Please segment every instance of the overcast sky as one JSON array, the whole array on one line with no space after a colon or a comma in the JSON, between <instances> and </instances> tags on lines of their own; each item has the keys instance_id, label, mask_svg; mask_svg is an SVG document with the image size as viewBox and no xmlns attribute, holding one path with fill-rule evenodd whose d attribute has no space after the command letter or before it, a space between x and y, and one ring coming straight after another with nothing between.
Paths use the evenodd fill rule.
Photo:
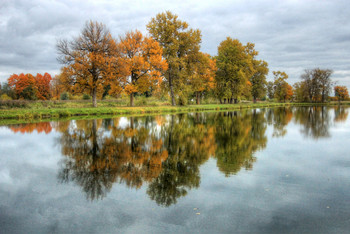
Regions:
<instances>
[{"instance_id":1,"label":"overcast sky","mask_svg":"<svg viewBox=\"0 0 350 234\"><path fill-rule=\"evenodd\" d=\"M320 67L334 70L333 80L350 88L350 3L345 0L285 0L275 1L269 0L259 1L255 0L229 1L218 0L214 1L196 1L192 0L180 1L138 1L114 0L108 1L66 0L62 1L48 0L0 0L0 81L4 82L12 73L41 73L48 72L53 75L58 74L61 66L57 61L57 52L55 46L58 39L64 38L68 39L78 35L88 19L104 23L115 37L123 34L127 31L137 29L146 33L146 24L158 13L169 10L183 20L189 23L190 27L200 29L202 33L202 43L201 50L216 56L218 44L228 36L239 39L243 43L250 42L255 43L256 49L260 52L259 57L269 63L269 80L272 80L272 71L279 70L287 72L290 84L298 81L304 69Z\"/></svg>"}]
</instances>

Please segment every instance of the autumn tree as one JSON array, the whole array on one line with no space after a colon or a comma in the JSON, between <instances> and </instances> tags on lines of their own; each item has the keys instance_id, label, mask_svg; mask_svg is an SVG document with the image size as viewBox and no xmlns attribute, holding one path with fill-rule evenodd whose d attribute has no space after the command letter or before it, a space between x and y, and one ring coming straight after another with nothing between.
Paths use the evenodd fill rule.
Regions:
<instances>
[{"instance_id":1,"label":"autumn tree","mask_svg":"<svg viewBox=\"0 0 350 234\"><path fill-rule=\"evenodd\" d=\"M38 90L37 95L38 99L43 100L48 100L51 98L50 87L50 83L52 79L50 74L46 73L43 75L42 75L38 73L36 77L35 78L37 89Z\"/></svg>"},{"instance_id":2,"label":"autumn tree","mask_svg":"<svg viewBox=\"0 0 350 234\"><path fill-rule=\"evenodd\" d=\"M334 89L335 95L338 99L339 102L344 100L349 99L349 95L348 90L346 86L335 86Z\"/></svg>"},{"instance_id":3,"label":"autumn tree","mask_svg":"<svg viewBox=\"0 0 350 234\"><path fill-rule=\"evenodd\" d=\"M196 103L200 105L200 98L204 92L207 92L214 89L216 84L215 79L216 65L215 60L211 58L209 54L201 53L203 52L198 52L189 64L189 69L188 67L189 74L190 86L196 97Z\"/></svg>"},{"instance_id":4,"label":"autumn tree","mask_svg":"<svg viewBox=\"0 0 350 234\"><path fill-rule=\"evenodd\" d=\"M284 101L288 100L293 96L293 92L292 88L287 82L288 76L285 72L277 71L273 71L274 79L274 97L279 101Z\"/></svg>"},{"instance_id":5,"label":"autumn tree","mask_svg":"<svg viewBox=\"0 0 350 234\"><path fill-rule=\"evenodd\" d=\"M240 42L236 39L233 39L228 36L226 40L221 42L218 48L218 56L216 57L217 65L218 69L216 75L216 79L218 86L217 92L220 102L227 99L229 103L237 102L243 94L244 89L250 77L254 74L254 70L252 62L252 56L247 52L247 47L250 46L249 43L245 46Z\"/></svg>"},{"instance_id":6,"label":"autumn tree","mask_svg":"<svg viewBox=\"0 0 350 234\"><path fill-rule=\"evenodd\" d=\"M308 98L308 96L306 88L305 82L301 81L299 82L294 83L293 87L294 93L293 92L294 97L294 101L299 102L307 102Z\"/></svg>"},{"instance_id":7,"label":"autumn tree","mask_svg":"<svg viewBox=\"0 0 350 234\"><path fill-rule=\"evenodd\" d=\"M31 100L35 100L37 99L37 95L38 89L36 83L35 77L33 75L29 74L24 74L22 73L18 75L14 74L8 78L8 85L15 91L17 99L18 98L19 98Z\"/></svg>"},{"instance_id":8,"label":"autumn tree","mask_svg":"<svg viewBox=\"0 0 350 234\"><path fill-rule=\"evenodd\" d=\"M257 60L256 57L258 55L258 51L256 51L254 47L255 47L254 43L252 43L248 42L246 46L245 46L247 55L250 55L252 62L253 69L250 68L252 73L251 77L249 78L249 82L247 86L248 86L250 90L249 90L254 102L255 103L258 98L262 98L265 95L266 91L266 84L267 86L266 75L267 75L269 71L267 62L263 60Z\"/></svg>"},{"instance_id":9,"label":"autumn tree","mask_svg":"<svg viewBox=\"0 0 350 234\"><path fill-rule=\"evenodd\" d=\"M67 90L71 88L70 84L66 90L66 85L65 85L63 77L62 77L64 73L61 73L61 74L54 76L51 82L50 83L50 92L53 99L57 99L57 101L60 97L61 93L65 92L63 91L69 91Z\"/></svg>"},{"instance_id":10,"label":"autumn tree","mask_svg":"<svg viewBox=\"0 0 350 234\"><path fill-rule=\"evenodd\" d=\"M184 87L187 83L186 79L186 62L190 55L199 52L201 40L201 34L200 30L190 29L187 23L178 19L178 16L168 11L157 14L156 17L151 19L147 26L147 28L152 37L163 47L163 55L167 61L168 65L167 71L163 74L167 83L168 89L170 90L171 102L173 106L176 105L175 99L175 95L183 97Z\"/></svg>"},{"instance_id":11,"label":"autumn tree","mask_svg":"<svg viewBox=\"0 0 350 234\"><path fill-rule=\"evenodd\" d=\"M60 40L57 44L57 48L60 55L58 59L61 63L67 65L66 69L64 69L70 79L76 90L82 91L88 91L92 97L93 106L97 108L97 92L103 90L104 86L116 79L116 72L113 65L117 46L108 29L101 23L91 21L87 22L81 33L81 35L70 41L64 40Z\"/></svg>"},{"instance_id":12,"label":"autumn tree","mask_svg":"<svg viewBox=\"0 0 350 234\"><path fill-rule=\"evenodd\" d=\"M333 83L331 80L332 70L327 69L323 70L319 68L314 68L316 69L307 69L301 76L302 81L303 81L305 86L305 90L307 93L309 101L314 102L318 101L325 102L331 90Z\"/></svg>"},{"instance_id":13,"label":"autumn tree","mask_svg":"<svg viewBox=\"0 0 350 234\"><path fill-rule=\"evenodd\" d=\"M267 82L267 86L266 87L267 91L267 95L269 99L273 99L274 97L274 83L272 81L268 81L270 82Z\"/></svg>"},{"instance_id":14,"label":"autumn tree","mask_svg":"<svg viewBox=\"0 0 350 234\"><path fill-rule=\"evenodd\" d=\"M162 57L162 49L157 41L149 37L144 37L141 32L137 31L131 32L127 32L124 37L121 37L118 46L120 49L121 56L124 61L125 70L123 83L125 92L130 95L130 106L134 106L134 93L143 93L152 89L160 88L158 87L162 81L162 74L167 70L167 63Z\"/></svg>"}]
</instances>

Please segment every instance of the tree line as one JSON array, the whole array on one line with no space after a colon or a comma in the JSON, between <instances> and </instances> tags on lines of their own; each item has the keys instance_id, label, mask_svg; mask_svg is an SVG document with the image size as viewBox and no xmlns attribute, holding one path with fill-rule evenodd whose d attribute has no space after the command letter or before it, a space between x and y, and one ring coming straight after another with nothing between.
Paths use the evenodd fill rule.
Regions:
<instances>
[{"instance_id":1,"label":"tree line","mask_svg":"<svg viewBox=\"0 0 350 234\"><path fill-rule=\"evenodd\" d=\"M102 23L90 21L86 23L79 36L70 40L60 39L57 44L58 60L63 66L59 75L52 78L46 72L44 76L38 74L36 78L30 74L12 75L6 83L2 85L1 92L14 99L46 100L51 98L58 99L66 92L74 94L86 94L92 97L93 106L97 107L97 100L109 95L117 98L124 94L128 95L130 99L130 106L134 106L134 95L143 95L161 97L169 97L172 105L186 105L190 99L194 99L198 105L203 98L214 97L222 103L237 103L241 100L251 100L256 101L267 97L278 101L317 102L326 102L334 84L331 80L332 70L318 68L306 70L301 76L301 81L296 83L292 86L287 82L288 76L284 71L273 71L274 81L267 82L266 78L269 70L267 61L257 59L258 53L253 43L242 44L239 40L228 37L218 45L218 51L215 57L200 51L202 37L200 29L191 29L187 22L181 20L173 13L167 11L154 16L147 25L149 36L145 36L138 30L127 32L117 39L112 37L108 28ZM334 90L338 100L345 100L349 97L346 86L336 86Z\"/></svg>"}]
</instances>

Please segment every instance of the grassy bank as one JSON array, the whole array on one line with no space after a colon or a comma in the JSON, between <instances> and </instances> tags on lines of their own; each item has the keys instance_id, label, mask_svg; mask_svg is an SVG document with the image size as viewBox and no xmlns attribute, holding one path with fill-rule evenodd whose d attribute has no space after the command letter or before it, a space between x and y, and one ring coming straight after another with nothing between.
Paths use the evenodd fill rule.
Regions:
<instances>
[{"instance_id":1,"label":"grassy bank","mask_svg":"<svg viewBox=\"0 0 350 234\"><path fill-rule=\"evenodd\" d=\"M179 113L203 111L235 110L247 108L275 107L288 106L299 106L322 105L339 105L336 102L323 104L307 103L272 103L268 102L252 103L228 104L209 104L199 105L177 106L173 107L168 105L154 106L126 107L119 106L109 102L103 102L99 103L99 107L97 108L90 107L90 103L86 102L71 102L66 102L52 103L38 102L28 103L23 107L17 107L1 109L0 112L0 124L4 124L18 122L30 122L34 120L45 120L78 117L91 117L114 116L135 115L169 113ZM342 105L350 105L350 102L343 102Z\"/></svg>"}]
</instances>

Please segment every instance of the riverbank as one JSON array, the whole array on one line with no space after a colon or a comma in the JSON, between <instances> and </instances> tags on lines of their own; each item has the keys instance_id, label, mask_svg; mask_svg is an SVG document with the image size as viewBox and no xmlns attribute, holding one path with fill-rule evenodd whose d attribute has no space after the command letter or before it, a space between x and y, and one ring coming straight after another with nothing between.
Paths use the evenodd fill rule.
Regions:
<instances>
[{"instance_id":1,"label":"riverbank","mask_svg":"<svg viewBox=\"0 0 350 234\"><path fill-rule=\"evenodd\" d=\"M109 107L103 106L95 108L91 107L70 107L70 105L58 107L50 107L52 106L36 108L16 108L0 109L0 124L6 124L22 122L30 122L34 121L59 119L63 118L86 117L120 116L131 115L158 114L175 113L180 113L204 111L235 110L250 108L278 107L289 106L301 106L324 105L330 106L339 104L337 102L327 103L280 103L260 102L258 103L221 104L192 105L184 106L154 106L132 107L123 107L117 106L115 107L111 106ZM350 102L344 102L340 105L350 105Z\"/></svg>"}]
</instances>

